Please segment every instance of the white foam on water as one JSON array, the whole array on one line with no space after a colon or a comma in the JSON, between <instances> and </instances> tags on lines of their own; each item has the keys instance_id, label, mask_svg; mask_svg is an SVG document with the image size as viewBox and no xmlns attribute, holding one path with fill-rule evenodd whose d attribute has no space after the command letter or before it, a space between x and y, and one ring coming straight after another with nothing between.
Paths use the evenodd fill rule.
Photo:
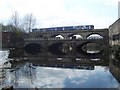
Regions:
<instances>
[{"instance_id":1,"label":"white foam on water","mask_svg":"<svg viewBox=\"0 0 120 90\"><path fill-rule=\"evenodd\" d=\"M9 51L0 51L0 67L1 71L3 66L4 68L4 63L8 61L8 59ZM4 72L0 72L0 76L2 76ZM4 79L0 78L0 82L3 82L3 80ZM2 89L3 85L0 85L0 89Z\"/></svg>"},{"instance_id":2,"label":"white foam on water","mask_svg":"<svg viewBox=\"0 0 120 90\"><path fill-rule=\"evenodd\" d=\"M6 61L8 61L8 59L9 51L0 51L0 67L3 66Z\"/></svg>"}]
</instances>

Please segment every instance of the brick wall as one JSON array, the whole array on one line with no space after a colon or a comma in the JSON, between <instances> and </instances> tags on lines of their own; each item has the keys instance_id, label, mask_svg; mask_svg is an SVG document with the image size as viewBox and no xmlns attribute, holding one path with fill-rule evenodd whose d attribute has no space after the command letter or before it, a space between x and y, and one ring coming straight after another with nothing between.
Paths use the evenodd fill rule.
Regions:
<instances>
[{"instance_id":1,"label":"brick wall","mask_svg":"<svg viewBox=\"0 0 120 90\"><path fill-rule=\"evenodd\" d=\"M16 39L16 34L11 32L2 32L2 48L13 48L16 43L17 37Z\"/></svg>"}]
</instances>

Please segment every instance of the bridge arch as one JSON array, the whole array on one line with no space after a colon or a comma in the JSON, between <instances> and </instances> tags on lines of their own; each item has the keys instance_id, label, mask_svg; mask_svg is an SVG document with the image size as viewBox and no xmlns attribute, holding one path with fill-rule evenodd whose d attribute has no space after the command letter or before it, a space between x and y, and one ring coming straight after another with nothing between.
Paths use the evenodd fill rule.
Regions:
<instances>
[{"instance_id":1,"label":"bridge arch","mask_svg":"<svg viewBox=\"0 0 120 90\"><path fill-rule=\"evenodd\" d=\"M103 35L102 35L98 33L90 33L92 34L88 34L86 37L86 39L103 39L104 38Z\"/></svg>"},{"instance_id":2,"label":"bridge arch","mask_svg":"<svg viewBox=\"0 0 120 90\"><path fill-rule=\"evenodd\" d=\"M68 35L69 38L72 39L83 39L83 37L79 34L76 33Z\"/></svg>"},{"instance_id":3,"label":"bridge arch","mask_svg":"<svg viewBox=\"0 0 120 90\"><path fill-rule=\"evenodd\" d=\"M64 36L60 34L55 34L50 37L53 38L64 39Z\"/></svg>"},{"instance_id":4,"label":"bridge arch","mask_svg":"<svg viewBox=\"0 0 120 90\"><path fill-rule=\"evenodd\" d=\"M49 46L48 47L48 51L53 54L56 55L66 55L66 51L65 53L62 49L62 45L65 43L63 43L57 42L59 43L54 43Z\"/></svg>"},{"instance_id":5,"label":"bridge arch","mask_svg":"<svg viewBox=\"0 0 120 90\"><path fill-rule=\"evenodd\" d=\"M31 44L27 44L24 48L25 52L29 54L37 54L41 53L41 48L42 48L40 44L38 43L29 43Z\"/></svg>"}]
</instances>

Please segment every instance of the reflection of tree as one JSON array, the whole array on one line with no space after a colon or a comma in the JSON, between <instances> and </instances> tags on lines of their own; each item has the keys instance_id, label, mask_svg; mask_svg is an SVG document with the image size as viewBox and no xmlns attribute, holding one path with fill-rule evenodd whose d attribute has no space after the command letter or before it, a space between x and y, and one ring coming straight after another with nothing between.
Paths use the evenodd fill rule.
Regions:
<instances>
[{"instance_id":1,"label":"reflection of tree","mask_svg":"<svg viewBox=\"0 0 120 90\"><path fill-rule=\"evenodd\" d=\"M27 79L29 81L27 81L31 86L33 83L33 81L35 77L35 71L36 71L34 66L33 68L33 65L29 62L25 63L22 63L22 64L18 69L16 65L15 69L14 69L9 72L11 72L15 75L11 78L14 78L12 79L13 81L12 82L16 85L14 86L18 86L20 82L18 81L22 80L20 79L25 80L24 82L26 82Z\"/></svg>"},{"instance_id":2,"label":"reflection of tree","mask_svg":"<svg viewBox=\"0 0 120 90\"><path fill-rule=\"evenodd\" d=\"M28 83L32 84L35 76L35 70L34 72L35 67L34 69L32 65L30 62L27 62L21 71L22 75L22 77L23 77L27 78L30 82Z\"/></svg>"},{"instance_id":3,"label":"reflection of tree","mask_svg":"<svg viewBox=\"0 0 120 90\"><path fill-rule=\"evenodd\" d=\"M35 69L34 71L35 67L33 67L32 63L29 62L29 68L28 66L29 70L29 75L31 79L31 83L33 84L33 81L36 76L35 75Z\"/></svg>"}]
</instances>

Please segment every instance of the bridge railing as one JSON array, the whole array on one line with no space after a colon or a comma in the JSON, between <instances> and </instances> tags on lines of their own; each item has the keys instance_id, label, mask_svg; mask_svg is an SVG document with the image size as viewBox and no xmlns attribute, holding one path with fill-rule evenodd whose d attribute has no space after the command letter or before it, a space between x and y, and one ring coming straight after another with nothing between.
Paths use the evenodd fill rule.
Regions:
<instances>
[{"instance_id":1,"label":"bridge railing","mask_svg":"<svg viewBox=\"0 0 120 90\"><path fill-rule=\"evenodd\" d=\"M48 39L40 38L25 38L24 41L31 40L31 41L36 40L34 41L41 40L97 40L95 39L100 40L104 40L102 39L106 40L103 38L87 38L89 39L85 38L81 38L75 39L66 38L62 39L56 38L46 38Z\"/></svg>"}]
</instances>

